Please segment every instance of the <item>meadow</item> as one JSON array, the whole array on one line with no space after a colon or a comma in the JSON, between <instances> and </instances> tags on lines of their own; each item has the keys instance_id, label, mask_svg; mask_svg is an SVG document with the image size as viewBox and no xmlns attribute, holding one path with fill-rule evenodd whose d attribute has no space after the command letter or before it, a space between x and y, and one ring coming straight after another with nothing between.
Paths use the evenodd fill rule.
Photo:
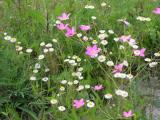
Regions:
<instances>
[{"instance_id":1,"label":"meadow","mask_svg":"<svg viewBox=\"0 0 160 120\"><path fill-rule=\"evenodd\" d=\"M142 89L141 84L148 83L149 87L153 77L159 78L160 66L159 68L160 58L160 0L1 0L0 3L0 91L0 120L159 120L160 115L155 119L152 112L147 113L146 109L153 101L153 96L147 94L147 89ZM154 83L159 89L160 82ZM160 106L160 102L157 102L156 106Z\"/></svg>"}]
</instances>

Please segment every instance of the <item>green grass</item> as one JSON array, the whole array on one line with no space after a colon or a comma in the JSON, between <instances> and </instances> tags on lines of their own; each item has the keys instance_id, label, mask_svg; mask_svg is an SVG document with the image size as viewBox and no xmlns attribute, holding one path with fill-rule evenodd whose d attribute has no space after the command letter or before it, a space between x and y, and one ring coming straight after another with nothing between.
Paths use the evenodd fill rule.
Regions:
<instances>
[{"instance_id":1,"label":"green grass","mask_svg":"<svg viewBox=\"0 0 160 120\"><path fill-rule=\"evenodd\" d=\"M126 44L120 44L113 41L113 37L118 37L122 35L132 35L136 40L141 49L143 47L147 48L146 56L149 57L155 52L159 51L160 41L160 16L153 14L151 11L160 5L160 1L146 0L66 0L5 0L0 5L0 70L0 119L5 120L122 120L126 119L122 115L123 111L127 111L131 109L135 114L132 118L127 119L142 120L148 120L145 116L145 108L148 103L147 98L139 93L137 87L138 82L144 79L148 79L150 74L150 70L145 63L142 58L133 57L131 48ZM98 41L98 31L102 29L107 30L112 29L116 33L108 38L109 43L106 48L100 46L108 52L103 52L106 56L108 60L112 60L117 64L126 59L129 63L129 67L125 69L125 72L131 73L137 77L131 82L121 79L116 79L113 77L112 70L105 63L101 63L96 59L92 59L85 55L85 49L91 42L84 42L76 37L69 38L65 37L64 33L58 30L54 25L58 17L63 12L71 13L69 24L77 27L82 24L89 24L93 26L91 31L83 34L89 37L92 37ZM82 60L81 65L84 69L83 73L84 79L79 82L83 85L89 84L92 86L99 84L103 84L106 88L102 91L96 92L91 89L78 92L76 90L77 85L70 86L66 86L60 84L61 80L75 81L75 78L71 75L77 68L63 62L69 56L73 56L74 55L79 56ZM38 62L37 58L42 52L40 45L41 42L52 43L55 51L46 55L45 59L40 62L42 67L37 75L37 81L30 81L30 77L35 64ZM90 109L86 107L76 109L72 107L73 100L81 98L89 99L95 102L95 107ZM6 32L13 37L17 38L24 50L24 54L18 54L15 49L15 45L4 40L3 32ZM124 99L115 95L115 89L123 87L128 91L129 95L130 96ZM142 22L135 19L139 16L151 17L151 22ZM116 20L124 18L132 24L129 28ZM103 96L105 93L110 93L114 95L112 100L106 101ZM94 10L87 10L84 8L87 4L96 6ZM49 104L52 98L56 98L58 100L58 104L54 105ZM57 107L61 105L66 106L66 111L60 112ZM25 48L32 48L33 52L30 54L25 53ZM51 79L47 82L43 82L41 79L45 76L47 76ZM101 2L107 2L107 7L101 7ZM119 50L119 45L124 45L126 50ZM43 72L47 66L51 70L47 73ZM65 87L65 91L62 92L58 89L62 86ZM92 16L96 16L97 18L94 22L91 18ZM53 43L52 39L57 39L58 43ZM57 97L58 92L61 96ZM114 53L111 55L108 53L110 52ZM77 33L81 32L79 29Z\"/></svg>"}]
</instances>

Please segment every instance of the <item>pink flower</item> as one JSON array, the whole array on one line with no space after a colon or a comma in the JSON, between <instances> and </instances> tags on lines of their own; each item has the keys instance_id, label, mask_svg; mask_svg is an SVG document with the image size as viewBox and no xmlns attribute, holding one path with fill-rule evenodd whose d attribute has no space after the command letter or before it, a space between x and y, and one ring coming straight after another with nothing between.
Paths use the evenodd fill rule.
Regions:
<instances>
[{"instance_id":1,"label":"pink flower","mask_svg":"<svg viewBox=\"0 0 160 120\"><path fill-rule=\"evenodd\" d=\"M93 89L97 91L99 91L103 89L104 87L101 85L96 85L96 87L95 85Z\"/></svg>"},{"instance_id":2,"label":"pink flower","mask_svg":"<svg viewBox=\"0 0 160 120\"><path fill-rule=\"evenodd\" d=\"M117 64L119 65L115 65L113 72L114 73L121 73L123 69L123 66L125 65L121 64Z\"/></svg>"},{"instance_id":3,"label":"pink flower","mask_svg":"<svg viewBox=\"0 0 160 120\"><path fill-rule=\"evenodd\" d=\"M97 45L95 45L87 47L86 51L86 55L91 56L89 57L93 58L97 57L99 52L100 52L100 48L97 47Z\"/></svg>"},{"instance_id":4,"label":"pink flower","mask_svg":"<svg viewBox=\"0 0 160 120\"><path fill-rule=\"evenodd\" d=\"M146 49L144 48L143 48L139 50L133 50L135 56L139 56L144 57L146 55L144 54Z\"/></svg>"},{"instance_id":5,"label":"pink flower","mask_svg":"<svg viewBox=\"0 0 160 120\"><path fill-rule=\"evenodd\" d=\"M79 100L74 100L73 105L76 109L78 109L83 106L85 105L84 99L83 98Z\"/></svg>"},{"instance_id":6,"label":"pink flower","mask_svg":"<svg viewBox=\"0 0 160 120\"><path fill-rule=\"evenodd\" d=\"M67 36L65 37L71 37L75 35L76 34L75 29L74 27L71 28L67 27L66 29L67 31L65 35Z\"/></svg>"},{"instance_id":7,"label":"pink flower","mask_svg":"<svg viewBox=\"0 0 160 120\"><path fill-rule=\"evenodd\" d=\"M125 36L127 35L124 35L120 37L119 40L123 42L126 42L130 40L131 39L131 35Z\"/></svg>"},{"instance_id":8,"label":"pink flower","mask_svg":"<svg viewBox=\"0 0 160 120\"><path fill-rule=\"evenodd\" d=\"M130 117L134 116L133 115L133 113L130 109L128 112L123 111L125 112L123 112L123 116L127 118Z\"/></svg>"},{"instance_id":9,"label":"pink flower","mask_svg":"<svg viewBox=\"0 0 160 120\"><path fill-rule=\"evenodd\" d=\"M159 7L155 9L153 11L154 14L160 15L160 7Z\"/></svg>"},{"instance_id":10,"label":"pink flower","mask_svg":"<svg viewBox=\"0 0 160 120\"><path fill-rule=\"evenodd\" d=\"M67 24L59 23L61 24L57 24L57 28L60 30L65 30L68 26L68 24Z\"/></svg>"},{"instance_id":11,"label":"pink flower","mask_svg":"<svg viewBox=\"0 0 160 120\"><path fill-rule=\"evenodd\" d=\"M88 25L81 25L80 28L82 31L87 31L91 29L92 28Z\"/></svg>"},{"instance_id":12,"label":"pink flower","mask_svg":"<svg viewBox=\"0 0 160 120\"><path fill-rule=\"evenodd\" d=\"M62 12L61 16L58 17L58 19L64 21L64 20L68 20L70 15L71 14L63 13Z\"/></svg>"}]
</instances>

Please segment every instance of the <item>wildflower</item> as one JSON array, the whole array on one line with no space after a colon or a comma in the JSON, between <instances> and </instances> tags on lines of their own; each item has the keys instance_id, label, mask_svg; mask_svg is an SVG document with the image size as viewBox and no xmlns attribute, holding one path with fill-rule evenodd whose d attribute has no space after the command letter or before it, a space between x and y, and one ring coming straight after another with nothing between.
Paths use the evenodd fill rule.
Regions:
<instances>
[{"instance_id":1,"label":"wildflower","mask_svg":"<svg viewBox=\"0 0 160 120\"><path fill-rule=\"evenodd\" d=\"M155 62L151 62L150 64L149 62L149 67L153 68L154 67L159 63Z\"/></svg>"},{"instance_id":2,"label":"wildflower","mask_svg":"<svg viewBox=\"0 0 160 120\"><path fill-rule=\"evenodd\" d=\"M11 38L10 41L11 43L15 43L16 42L16 38Z\"/></svg>"},{"instance_id":3,"label":"wildflower","mask_svg":"<svg viewBox=\"0 0 160 120\"><path fill-rule=\"evenodd\" d=\"M68 26L68 24L67 24L59 23L61 24L57 24L57 28L60 30L65 30Z\"/></svg>"},{"instance_id":4,"label":"wildflower","mask_svg":"<svg viewBox=\"0 0 160 120\"><path fill-rule=\"evenodd\" d=\"M60 89L60 91L64 91L65 89L65 87L61 86Z\"/></svg>"},{"instance_id":5,"label":"wildflower","mask_svg":"<svg viewBox=\"0 0 160 120\"><path fill-rule=\"evenodd\" d=\"M11 36L5 36L4 39L9 41L10 39L11 41Z\"/></svg>"},{"instance_id":6,"label":"wildflower","mask_svg":"<svg viewBox=\"0 0 160 120\"><path fill-rule=\"evenodd\" d=\"M144 53L146 49L144 48L143 48L139 50L135 50L133 51L135 56L139 56L144 57L146 55Z\"/></svg>"},{"instance_id":7,"label":"wildflower","mask_svg":"<svg viewBox=\"0 0 160 120\"><path fill-rule=\"evenodd\" d=\"M75 90L80 91L84 89L84 86L83 85L79 85L77 89Z\"/></svg>"},{"instance_id":8,"label":"wildflower","mask_svg":"<svg viewBox=\"0 0 160 120\"><path fill-rule=\"evenodd\" d=\"M143 59L147 62L151 62L151 60L152 59L148 58Z\"/></svg>"},{"instance_id":9,"label":"wildflower","mask_svg":"<svg viewBox=\"0 0 160 120\"><path fill-rule=\"evenodd\" d=\"M65 37L71 37L75 35L76 34L75 29L74 27L71 28L67 27L66 29L67 31L65 35L67 36Z\"/></svg>"},{"instance_id":10,"label":"wildflower","mask_svg":"<svg viewBox=\"0 0 160 120\"><path fill-rule=\"evenodd\" d=\"M53 99L50 100L51 104L57 104L59 102L57 100L53 98Z\"/></svg>"},{"instance_id":11,"label":"wildflower","mask_svg":"<svg viewBox=\"0 0 160 120\"><path fill-rule=\"evenodd\" d=\"M69 81L68 84L69 86L73 85L73 82Z\"/></svg>"},{"instance_id":12,"label":"wildflower","mask_svg":"<svg viewBox=\"0 0 160 120\"><path fill-rule=\"evenodd\" d=\"M107 37L109 36L105 33L102 33L98 35L98 38L102 40L103 40Z\"/></svg>"},{"instance_id":13,"label":"wildflower","mask_svg":"<svg viewBox=\"0 0 160 120\"><path fill-rule=\"evenodd\" d=\"M147 22L151 21L151 19L147 17L138 16L137 19L137 20L141 21L145 22L143 21L149 21Z\"/></svg>"},{"instance_id":14,"label":"wildflower","mask_svg":"<svg viewBox=\"0 0 160 120\"><path fill-rule=\"evenodd\" d=\"M31 53L33 50L29 48L27 49L26 50L27 53Z\"/></svg>"},{"instance_id":15,"label":"wildflower","mask_svg":"<svg viewBox=\"0 0 160 120\"><path fill-rule=\"evenodd\" d=\"M45 72L49 72L51 70L49 68L45 68Z\"/></svg>"},{"instance_id":16,"label":"wildflower","mask_svg":"<svg viewBox=\"0 0 160 120\"><path fill-rule=\"evenodd\" d=\"M35 76L31 76L30 79L31 81L35 81L36 79L36 77Z\"/></svg>"},{"instance_id":17,"label":"wildflower","mask_svg":"<svg viewBox=\"0 0 160 120\"><path fill-rule=\"evenodd\" d=\"M82 98L79 100L74 100L73 102L73 106L77 109L78 109L85 105L84 99Z\"/></svg>"},{"instance_id":18,"label":"wildflower","mask_svg":"<svg viewBox=\"0 0 160 120\"><path fill-rule=\"evenodd\" d=\"M103 3L101 3L102 8L103 7L107 5L104 1Z\"/></svg>"},{"instance_id":19,"label":"wildflower","mask_svg":"<svg viewBox=\"0 0 160 120\"><path fill-rule=\"evenodd\" d=\"M80 28L82 31L87 31L91 29L92 28L88 25L81 25Z\"/></svg>"},{"instance_id":20,"label":"wildflower","mask_svg":"<svg viewBox=\"0 0 160 120\"><path fill-rule=\"evenodd\" d=\"M158 7L152 11L154 12L152 13L159 15L160 15L160 7Z\"/></svg>"},{"instance_id":21,"label":"wildflower","mask_svg":"<svg viewBox=\"0 0 160 120\"><path fill-rule=\"evenodd\" d=\"M114 65L113 61L107 61L107 65L110 66L114 66Z\"/></svg>"},{"instance_id":22,"label":"wildflower","mask_svg":"<svg viewBox=\"0 0 160 120\"><path fill-rule=\"evenodd\" d=\"M42 77L42 81L46 82L47 81L50 79L48 77L44 77L43 79Z\"/></svg>"},{"instance_id":23,"label":"wildflower","mask_svg":"<svg viewBox=\"0 0 160 120\"><path fill-rule=\"evenodd\" d=\"M62 79L61 84L67 84L67 80L63 80Z\"/></svg>"},{"instance_id":24,"label":"wildflower","mask_svg":"<svg viewBox=\"0 0 160 120\"><path fill-rule=\"evenodd\" d=\"M119 38L119 40L123 42L126 42L130 40L131 36L129 34L128 36L124 35Z\"/></svg>"},{"instance_id":25,"label":"wildflower","mask_svg":"<svg viewBox=\"0 0 160 120\"><path fill-rule=\"evenodd\" d=\"M130 80L134 77L133 76L132 74L129 74L125 76Z\"/></svg>"},{"instance_id":26,"label":"wildflower","mask_svg":"<svg viewBox=\"0 0 160 120\"><path fill-rule=\"evenodd\" d=\"M83 39L84 41L88 41L88 37L86 36L84 36Z\"/></svg>"},{"instance_id":27,"label":"wildflower","mask_svg":"<svg viewBox=\"0 0 160 120\"><path fill-rule=\"evenodd\" d=\"M127 67L128 67L128 63L125 59L122 64Z\"/></svg>"},{"instance_id":28,"label":"wildflower","mask_svg":"<svg viewBox=\"0 0 160 120\"><path fill-rule=\"evenodd\" d=\"M48 48L52 47L52 44L50 43L46 44L45 46Z\"/></svg>"},{"instance_id":29,"label":"wildflower","mask_svg":"<svg viewBox=\"0 0 160 120\"><path fill-rule=\"evenodd\" d=\"M44 59L44 55L42 54L43 55L39 55L38 58L40 60Z\"/></svg>"},{"instance_id":30,"label":"wildflower","mask_svg":"<svg viewBox=\"0 0 160 120\"><path fill-rule=\"evenodd\" d=\"M34 71L33 69L33 73L38 73L38 70L36 68Z\"/></svg>"},{"instance_id":31,"label":"wildflower","mask_svg":"<svg viewBox=\"0 0 160 120\"><path fill-rule=\"evenodd\" d=\"M103 55L99 55L101 56L98 56L98 61L100 62L104 62L106 59L107 58Z\"/></svg>"},{"instance_id":32,"label":"wildflower","mask_svg":"<svg viewBox=\"0 0 160 120\"><path fill-rule=\"evenodd\" d=\"M81 66L79 69L78 67L78 70L79 72L84 70L83 69Z\"/></svg>"},{"instance_id":33,"label":"wildflower","mask_svg":"<svg viewBox=\"0 0 160 120\"><path fill-rule=\"evenodd\" d=\"M93 19L91 20L96 20L96 17L94 16L90 17Z\"/></svg>"},{"instance_id":34,"label":"wildflower","mask_svg":"<svg viewBox=\"0 0 160 120\"><path fill-rule=\"evenodd\" d=\"M49 52L53 52L54 50L54 48L49 48Z\"/></svg>"},{"instance_id":35,"label":"wildflower","mask_svg":"<svg viewBox=\"0 0 160 120\"><path fill-rule=\"evenodd\" d=\"M114 38L115 43L116 42L119 41L119 38Z\"/></svg>"},{"instance_id":36,"label":"wildflower","mask_svg":"<svg viewBox=\"0 0 160 120\"><path fill-rule=\"evenodd\" d=\"M73 82L75 85L79 83L79 81L78 80L74 80Z\"/></svg>"},{"instance_id":37,"label":"wildflower","mask_svg":"<svg viewBox=\"0 0 160 120\"><path fill-rule=\"evenodd\" d=\"M97 44L97 40L93 40L92 43L93 44Z\"/></svg>"},{"instance_id":38,"label":"wildflower","mask_svg":"<svg viewBox=\"0 0 160 120\"><path fill-rule=\"evenodd\" d=\"M77 35L78 38L82 37L82 35L83 34L79 33Z\"/></svg>"},{"instance_id":39,"label":"wildflower","mask_svg":"<svg viewBox=\"0 0 160 120\"><path fill-rule=\"evenodd\" d=\"M64 111L67 109L63 106L60 106L59 105L58 110L63 112Z\"/></svg>"},{"instance_id":40,"label":"wildflower","mask_svg":"<svg viewBox=\"0 0 160 120\"><path fill-rule=\"evenodd\" d=\"M112 94L105 94L104 97L106 99L111 99L112 98Z\"/></svg>"},{"instance_id":41,"label":"wildflower","mask_svg":"<svg viewBox=\"0 0 160 120\"><path fill-rule=\"evenodd\" d=\"M38 63L35 64L35 69L40 69L41 65Z\"/></svg>"},{"instance_id":42,"label":"wildflower","mask_svg":"<svg viewBox=\"0 0 160 120\"><path fill-rule=\"evenodd\" d=\"M85 84L85 88L88 89L90 88L90 85L87 84L86 86Z\"/></svg>"},{"instance_id":43,"label":"wildflower","mask_svg":"<svg viewBox=\"0 0 160 120\"><path fill-rule=\"evenodd\" d=\"M116 78L122 78L122 79L126 78L126 74L124 73L115 73L114 76Z\"/></svg>"},{"instance_id":44,"label":"wildflower","mask_svg":"<svg viewBox=\"0 0 160 120\"><path fill-rule=\"evenodd\" d=\"M120 44L119 49L125 49L125 48L122 44L121 46Z\"/></svg>"},{"instance_id":45,"label":"wildflower","mask_svg":"<svg viewBox=\"0 0 160 120\"><path fill-rule=\"evenodd\" d=\"M102 40L101 43L103 45L107 45L108 43L108 41L106 40Z\"/></svg>"},{"instance_id":46,"label":"wildflower","mask_svg":"<svg viewBox=\"0 0 160 120\"><path fill-rule=\"evenodd\" d=\"M105 30L100 30L98 31L102 34L105 33Z\"/></svg>"},{"instance_id":47,"label":"wildflower","mask_svg":"<svg viewBox=\"0 0 160 120\"><path fill-rule=\"evenodd\" d=\"M89 57L93 58L97 57L99 52L100 52L100 48L97 47L97 45L95 45L87 47L86 51L86 55L91 56Z\"/></svg>"},{"instance_id":48,"label":"wildflower","mask_svg":"<svg viewBox=\"0 0 160 120\"><path fill-rule=\"evenodd\" d=\"M52 42L57 43L57 39L52 39Z\"/></svg>"},{"instance_id":49,"label":"wildflower","mask_svg":"<svg viewBox=\"0 0 160 120\"><path fill-rule=\"evenodd\" d=\"M95 103L91 101L88 101L87 104L88 109L89 108L93 108L95 105Z\"/></svg>"},{"instance_id":50,"label":"wildflower","mask_svg":"<svg viewBox=\"0 0 160 120\"><path fill-rule=\"evenodd\" d=\"M101 85L96 85L96 87L95 85L93 89L96 91L99 91L103 89L104 87Z\"/></svg>"},{"instance_id":51,"label":"wildflower","mask_svg":"<svg viewBox=\"0 0 160 120\"><path fill-rule=\"evenodd\" d=\"M133 115L133 113L130 109L128 112L124 111L123 114L124 117L129 118L127 117L132 117Z\"/></svg>"},{"instance_id":52,"label":"wildflower","mask_svg":"<svg viewBox=\"0 0 160 120\"><path fill-rule=\"evenodd\" d=\"M112 30L108 30L109 35L110 34L114 34L114 31Z\"/></svg>"},{"instance_id":53,"label":"wildflower","mask_svg":"<svg viewBox=\"0 0 160 120\"><path fill-rule=\"evenodd\" d=\"M41 46L45 46L45 42L41 42L40 45Z\"/></svg>"},{"instance_id":54,"label":"wildflower","mask_svg":"<svg viewBox=\"0 0 160 120\"><path fill-rule=\"evenodd\" d=\"M123 69L124 64L123 66L123 64L118 64L116 65L115 66L113 72L114 73L121 73Z\"/></svg>"},{"instance_id":55,"label":"wildflower","mask_svg":"<svg viewBox=\"0 0 160 120\"><path fill-rule=\"evenodd\" d=\"M42 50L44 51L42 52L47 53L48 51L48 49L46 48Z\"/></svg>"},{"instance_id":56,"label":"wildflower","mask_svg":"<svg viewBox=\"0 0 160 120\"><path fill-rule=\"evenodd\" d=\"M156 53L154 53L154 56L159 57L160 57L160 52Z\"/></svg>"},{"instance_id":57,"label":"wildflower","mask_svg":"<svg viewBox=\"0 0 160 120\"><path fill-rule=\"evenodd\" d=\"M70 19L69 18L70 14L64 13L62 13L61 16L58 17L58 19L62 21Z\"/></svg>"},{"instance_id":58,"label":"wildflower","mask_svg":"<svg viewBox=\"0 0 160 120\"><path fill-rule=\"evenodd\" d=\"M128 92L127 92L123 90L119 90L121 89L117 90L116 89L116 93L115 91L116 95L121 96L125 98L126 97L128 97Z\"/></svg>"},{"instance_id":59,"label":"wildflower","mask_svg":"<svg viewBox=\"0 0 160 120\"><path fill-rule=\"evenodd\" d=\"M125 19L118 19L118 22L122 22L124 25L129 26L130 26L130 23Z\"/></svg>"},{"instance_id":60,"label":"wildflower","mask_svg":"<svg viewBox=\"0 0 160 120\"><path fill-rule=\"evenodd\" d=\"M85 8L88 9L94 9L95 7L91 5L86 5Z\"/></svg>"}]
</instances>

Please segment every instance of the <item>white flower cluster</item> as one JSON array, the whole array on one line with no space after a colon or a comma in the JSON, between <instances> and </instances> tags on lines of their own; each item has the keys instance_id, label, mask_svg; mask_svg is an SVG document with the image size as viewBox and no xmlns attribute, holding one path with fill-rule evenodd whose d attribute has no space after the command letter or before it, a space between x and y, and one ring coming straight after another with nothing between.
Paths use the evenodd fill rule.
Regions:
<instances>
[{"instance_id":1,"label":"white flower cluster","mask_svg":"<svg viewBox=\"0 0 160 120\"><path fill-rule=\"evenodd\" d=\"M151 18L148 17L138 16L136 19L143 22L147 21L147 22L151 21Z\"/></svg>"},{"instance_id":2,"label":"white flower cluster","mask_svg":"<svg viewBox=\"0 0 160 120\"><path fill-rule=\"evenodd\" d=\"M85 9L93 9L96 8L92 5L85 5Z\"/></svg>"},{"instance_id":3,"label":"white flower cluster","mask_svg":"<svg viewBox=\"0 0 160 120\"><path fill-rule=\"evenodd\" d=\"M45 54L49 52L53 52L54 50L55 49L51 46L53 46L52 43L49 43L45 44L45 42L41 42L40 45L42 48L43 46L43 53Z\"/></svg>"},{"instance_id":4,"label":"white flower cluster","mask_svg":"<svg viewBox=\"0 0 160 120\"><path fill-rule=\"evenodd\" d=\"M125 98L128 97L128 92L123 90L118 89L118 90L115 91L116 95L121 96Z\"/></svg>"}]
</instances>

